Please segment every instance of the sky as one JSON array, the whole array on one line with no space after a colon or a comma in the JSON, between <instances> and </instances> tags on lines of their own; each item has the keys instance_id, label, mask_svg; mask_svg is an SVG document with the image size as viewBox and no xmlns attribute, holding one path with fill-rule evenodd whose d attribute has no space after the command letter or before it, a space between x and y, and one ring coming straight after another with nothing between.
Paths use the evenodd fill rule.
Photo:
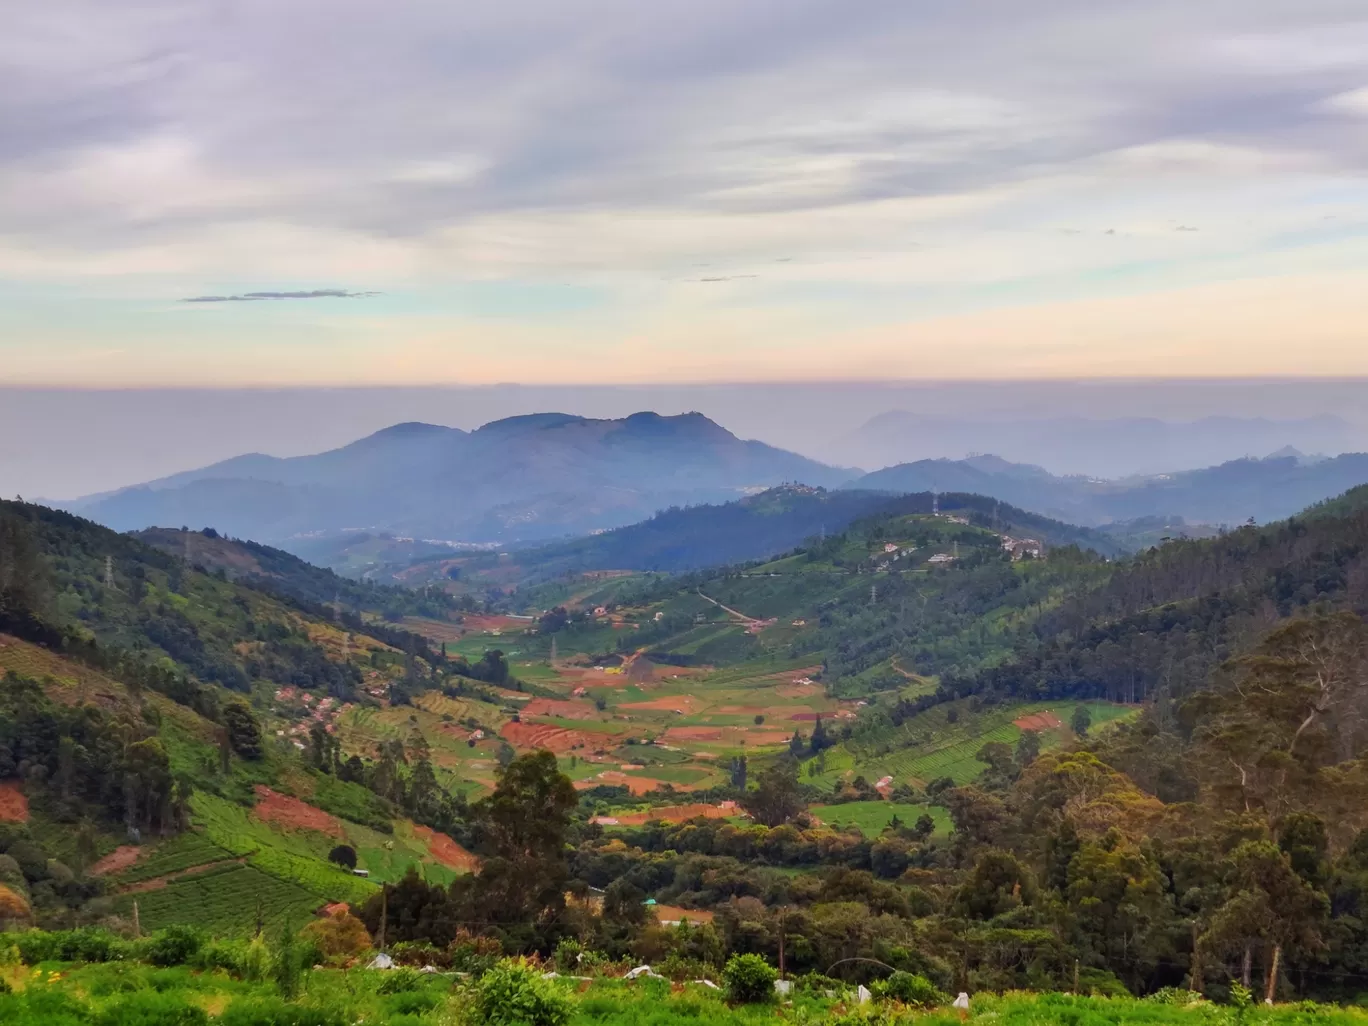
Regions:
<instances>
[{"instance_id":1,"label":"sky","mask_svg":"<svg viewBox=\"0 0 1368 1026\"><path fill-rule=\"evenodd\" d=\"M515 0L492 4L342 0L70 0L13 6L0 39L0 385L118 388L539 384L1368 375L1368 11L1360 0L973 0L952 4L905 0L693 0L689 3Z\"/></svg>"}]
</instances>

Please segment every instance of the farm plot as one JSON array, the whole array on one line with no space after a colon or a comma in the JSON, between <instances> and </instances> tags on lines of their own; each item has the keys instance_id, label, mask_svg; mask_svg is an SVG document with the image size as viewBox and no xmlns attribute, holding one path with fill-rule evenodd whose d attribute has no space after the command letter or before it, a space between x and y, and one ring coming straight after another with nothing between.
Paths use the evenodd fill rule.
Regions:
<instances>
[{"instance_id":1,"label":"farm plot","mask_svg":"<svg viewBox=\"0 0 1368 1026\"><path fill-rule=\"evenodd\" d=\"M912 827L920 816L930 814L936 824L935 834L946 834L950 828L949 814L945 809L921 804L908 804L877 800L853 802L833 805L813 805L808 811L828 826L838 829L850 826L856 827L867 837L877 837L895 816L905 826Z\"/></svg>"},{"instance_id":2,"label":"farm plot","mask_svg":"<svg viewBox=\"0 0 1368 1026\"><path fill-rule=\"evenodd\" d=\"M118 885L123 886L174 874L197 866L230 860L232 853L210 841L204 834L194 831L188 831L155 846L147 848L139 859L126 869L115 873L113 878Z\"/></svg>"},{"instance_id":3,"label":"farm plot","mask_svg":"<svg viewBox=\"0 0 1368 1026\"><path fill-rule=\"evenodd\" d=\"M183 877L161 888L122 895L115 903L116 911L129 917L136 901L141 926L149 931L175 924L194 925L218 936L243 935L253 931L259 910L265 924L273 928L284 926L296 928L308 920L322 901L319 896L288 880L283 880L250 865L229 863L221 868Z\"/></svg>"}]
</instances>

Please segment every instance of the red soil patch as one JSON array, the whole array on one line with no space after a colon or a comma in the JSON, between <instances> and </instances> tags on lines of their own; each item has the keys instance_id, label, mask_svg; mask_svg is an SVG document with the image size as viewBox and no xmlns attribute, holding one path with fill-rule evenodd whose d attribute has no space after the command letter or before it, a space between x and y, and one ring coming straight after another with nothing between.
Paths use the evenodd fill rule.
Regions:
<instances>
[{"instance_id":1,"label":"red soil patch","mask_svg":"<svg viewBox=\"0 0 1368 1026\"><path fill-rule=\"evenodd\" d=\"M453 869L469 872L476 871L479 867L478 859L445 834L435 831L428 827L414 824L414 834L425 843L431 856L439 863Z\"/></svg>"},{"instance_id":2,"label":"red soil patch","mask_svg":"<svg viewBox=\"0 0 1368 1026\"><path fill-rule=\"evenodd\" d=\"M88 871L91 876L102 876L121 872L131 867L139 861L142 856L144 849L137 846L126 845L118 847L92 865Z\"/></svg>"},{"instance_id":3,"label":"red soil patch","mask_svg":"<svg viewBox=\"0 0 1368 1026\"><path fill-rule=\"evenodd\" d=\"M134 883L122 888L120 893L140 893L163 889L170 883L185 877L199 874L231 863L246 864L246 856L233 859L214 861L191 867L166 875Z\"/></svg>"},{"instance_id":4,"label":"red soil patch","mask_svg":"<svg viewBox=\"0 0 1368 1026\"><path fill-rule=\"evenodd\" d=\"M766 714L771 710L767 707L748 705L734 705L721 707L718 712L722 714L739 715Z\"/></svg>"},{"instance_id":5,"label":"red soil patch","mask_svg":"<svg viewBox=\"0 0 1368 1026\"><path fill-rule=\"evenodd\" d=\"M833 713L809 713L799 713L793 714L788 718L792 721L815 722L819 717L828 720L833 718Z\"/></svg>"},{"instance_id":6,"label":"red soil patch","mask_svg":"<svg viewBox=\"0 0 1368 1026\"><path fill-rule=\"evenodd\" d=\"M618 743L614 737L604 734L569 730L554 725L519 722L508 722L500 730L500 734L516 747L524 749L545 749L558 753L568 752L577 747L601 747Z\"/></svg>"},{"instance_id":7,"label":"red soil patch","mask_svg":"<svg viewBox=\"0 0 1368 1026\"><path fill-rule=\"evenodd\" d=\"M20 784L16 781L2 781L0 785L0 822L27 822L29 818L29 806L26 798L20 789Z\"/></svg>"},{"instance_id":8,"label":"red soil patch","mask_svg":"<svg viewBox=\"0 0 1368 1026\"><path fill-rule=\"evenodd\" d=\"M784 731L747 730L744 735L747 744L762 745L774 745L783 744L789 741L792 735Z\"/></svg>"},{"instance_id":9,"label":"red soil patch","mask_svg":"<svg viewBox=\"0 0 1368 1026\"><path fill-rule=\"evenodd\" d=\"M814 684L785 684L775 688L776 695L786 698L805 698L822 693L822 686Z\"/></svg>"},{"instance_id":10,"label":"red soil patch","mask_svg":"<svg viewBox=\"0 0 1368 1026\"><path fill-rule=\"evenodd\" d=\"M1014 725L1023 730L1040 731L1052 730L1062 727L1063 723L1053 712L1044 711L1019 718L1013 721Z\"/></svg>"},{"instance_id":11,"label":"red soil patch","mask_svg":"<svg viewBox=\"0 0 1368 1026\"><path fill-rule=\"evenodd\" d=\"M522 712L523 716L553 716L571 719L593 719L597 711L591 703L578 701L542 698L535 698L527 703Z\"/></svg>"},{"instance_id":12,"label":"red soil patch","mask_svg":"<svg viewBox=\"0 0 1368 1026\"><path fill-rule=\"evenodd\" d=\"M590 780L576 782L577 789L587 789L602 784L628 787L633 795L642 795L658 789L668 782L641 776L630 776L618 771L605 771ZM676 791L694 790L693 786L670 782Z\"/></svg>"},{"instance_id":13,"label":"red soil patch","mask_svg":"<svg viewBox=\"0 0 1368 1026\"><path fill-rule=\"evenodd\" d=\"M620 704L617 708L624 710L655 711L667 711L685 714L693 712L699 703L694 697L687 696L664 697L643 701Z\"/></svg>"},{"instance_id":14,"label":"red soil patch","mask_svg":"<svg viewBox=\"0 0 1368 1026\"><path fill-rule=\"evenodd\" d=\"M663 905L657 904L654 909L657 920L661 922L674 922L687 921L693 924L713 923L714 913L710 911L685 909L677 906Z\"/></svg>"},{"instance_id":15,"label":"red soil patch","mask_svg":"<svg viewBox=\"0 0 1368 1026\"><path fill-rule=\"evenodd\" d=\"M256 785L255 790L259 800L252 813L262 821L276 823L292 828L307 829L337 837L345 836L338 818L295 798L280 794L263 785Z\"/></svg>"},{"instance_id":16,"label":"red soil patch","mask_svg":"<svg viewBox=\"0 0 1368 1026\"><path fill-rule=\"evenodd\" d=\"M658 820L669 823L679 823L700 817L714 819L737 815L739 811L734 805L729 808L723 806L699 803L688 804L656 808L648 812L627 814L614 817L619 825L630 826L639 826L653 820Z\"/></svg>"},{"instance_id":17,"label":"red soil patch","mask_svg":"<svg viewBox=\"0 0 1368 1026\"><path fill-rule=\"evenodd\" d=\"M667 740L694 741L722 741L722 729L705 727L670 727L663 736Z\"/></svg>"}]
</instances>

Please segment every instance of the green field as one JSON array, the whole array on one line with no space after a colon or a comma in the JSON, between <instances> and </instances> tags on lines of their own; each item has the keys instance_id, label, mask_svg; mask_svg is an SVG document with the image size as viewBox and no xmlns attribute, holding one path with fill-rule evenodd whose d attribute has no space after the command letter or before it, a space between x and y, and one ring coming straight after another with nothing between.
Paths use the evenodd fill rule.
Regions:
<instances>
[{"instance_id":1,"label":"green field","mask_svg":"<svg viewBox=\"0 0 1368 1026\"><path fill-rule=\"evenodd\" d=\"M912 827L920 816L928 814L936 821L936 835L948 834L951 825L948 813L943 807L876 800L852 802L832 805L813 805L807 810L827 825L838 829L847 826L855 826L868 837L877 837L895 816L907 827Z\"/></svg>"},{"instance_id":2,"label":"green field","mask_svg":"<svg viewBox=\"0 0 1368 1026\"><path fill-rule=\"evenodd\" d=\"M378 1026L423 1026L478 1021L476 989L455 986L443 975L404 977L397 987L393 971L306 969L298 998L284 1002L272 982L251 982L244 973L200 972L188 965L160 968L124 959L104 964L45 963L32 968L21 964L0 965L0 1021L10 1026L202 1023L230 1022L247 1026L272 1023L372 1023ZM723 993L700 984L670 985L667 981L596 978L577 987L562 979L546 983L564 1006L564 1026L777 1026L784 1023L872 1022L926 1026L1046 1026L1063 1023L1091 1026L1210 1026L1214 1023L1258 1022L1259 1026L1297 1026L1311 1021L1323 1026L1365 1026L1368 1016L1362 1009L1304 1002L1242 1012L1176 991L1149 999L1092 997L1057 993L975 993L965 1014L948 1007L948 994L939 1007L918 1011L875 999L854 1021L847 1010L856 1002L851 984L834 983L824 990L796 990L790 1002L750 1004L730 1003ZM500 1003L490 1011L503 1016Z\"/></svg>"}]
</instances>

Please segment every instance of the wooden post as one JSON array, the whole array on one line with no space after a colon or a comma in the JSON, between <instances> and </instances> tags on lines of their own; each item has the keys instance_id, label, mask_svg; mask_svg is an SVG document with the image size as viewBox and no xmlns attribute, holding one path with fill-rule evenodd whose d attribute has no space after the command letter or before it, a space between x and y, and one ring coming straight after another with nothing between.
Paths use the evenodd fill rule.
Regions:
<instances>
[{"instance_id":1,"label":"wooden post","mask_svg":"<svg viewBox=\"0 0 1368 1026\"><path fill-rule=\"evenodd\" d=\"M1073 979L1073 994L1077 995L1079 991L1080 963L1078 959L1075 960Z\"/></svg>"},{"instance_id":2,"label":"wooden post","mask_svg":"<svg viewBox=\"0 0 1368 1026\"><path fill-rule=\"evenodd\" d=\"M377 946L379 951L383 952L385 947L385 942L387 923L387 884L382 883L382 906L378 942Z\"/></svg>"},{"instance_id":3,"label":"wooden post","mask_svg":"<svg viewBox=\"0 0 1368 1026\"><path fill-rule=\"evenodd\" d=\"M1195 993L1202 994L1204 985L1203 970L1200 954L1198 925L1194 922L1192 926L1192 941L1193 945L1190 990Z\"/></svg>"},{"instance_id":4,"label":"wooden post","mask_svg":"<svg viewBox=\"0 0 1368 1026\"><path fill-rule=\"evenodd\" d=\"M140 938L141 934L139 908L137 900L133 901L133 931L135 939Z\"/></svg>"},{"instance_id":5,"label":"wooden post","mask_svg":"<svg viewBox=\"0 0 1368 1026\"><path fill-rule=\"evenodd\" d=\"M1272 957L1272 962L1267 983L1265 1001L1266 1005L1272 1005L1275 997L1281 958L1281 944L1275 944Z\"/></svg>"}]
</instances>

